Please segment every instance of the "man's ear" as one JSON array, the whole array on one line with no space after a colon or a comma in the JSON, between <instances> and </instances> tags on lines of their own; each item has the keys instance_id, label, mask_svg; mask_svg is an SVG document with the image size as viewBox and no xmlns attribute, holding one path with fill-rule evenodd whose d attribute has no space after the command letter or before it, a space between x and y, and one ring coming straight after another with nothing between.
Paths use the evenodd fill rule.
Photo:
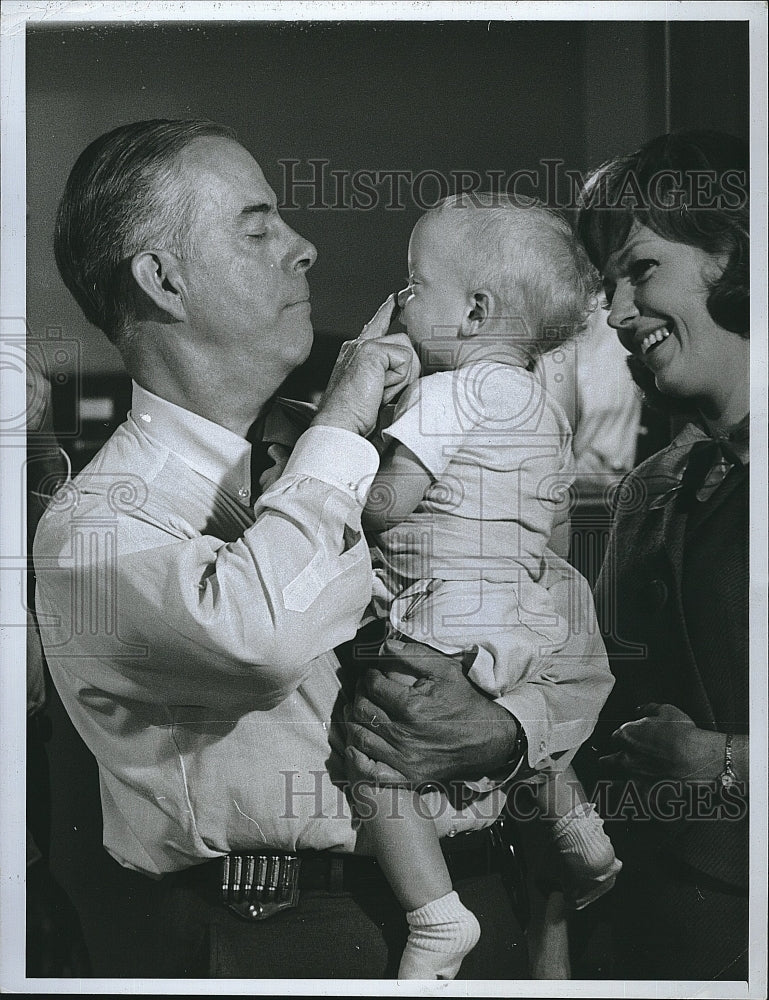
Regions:
<instances>
[{"instance_id":1,"label":"man's ear","mask_svg":"<svg viewBox=\"0 0 769 1000\"><path fill-rule=\"evenodd\" d=\"M480 290L472 293L468 304L468 308L459 330L459 336L463 338L471 338L483 332L493 314L493 298L492 293L486 290Z\"/></svg>"},{"instance_id":2,"label":"man's ear","mask_svg":"<svg viewBox=\"0 0 769 1000\"><path fill-rule=\"evenodd\" d=\"M157 307L177 321L186 320L186 312L183 299L184 286L177 259L174 255L166 251L150 250L135 254L131 261L131 273L138 287Z\"/></svg>"}]
</instances>

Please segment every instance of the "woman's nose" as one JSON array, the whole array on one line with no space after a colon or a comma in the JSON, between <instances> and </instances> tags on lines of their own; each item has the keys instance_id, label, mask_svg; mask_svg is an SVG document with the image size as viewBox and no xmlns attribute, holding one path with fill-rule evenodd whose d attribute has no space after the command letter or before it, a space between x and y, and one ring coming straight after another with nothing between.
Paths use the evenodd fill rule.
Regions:
<instances>
[{"instance_id":1,"label":"woman's nose","mask_svg":"<svg viewBox=\"0 0 769 1000\"><path fill-rule=\"evenodd\" d=\"M396 298L397 304L399 308L403 308L409 295L409 288L407 287L397 293Z\"/></svg>"},{"instance_id":2,"label":"woman's nose","mask_svg":"<svg viewBox=\"0 0 769 1000\"><path fill-rule=\"evenodd\" d=\"M633 284L628 281L621 281L616 285L607 319L608 324L616 330L623 330L634 324L640 315L636 305Z\"/></svg>"}]
</instances>

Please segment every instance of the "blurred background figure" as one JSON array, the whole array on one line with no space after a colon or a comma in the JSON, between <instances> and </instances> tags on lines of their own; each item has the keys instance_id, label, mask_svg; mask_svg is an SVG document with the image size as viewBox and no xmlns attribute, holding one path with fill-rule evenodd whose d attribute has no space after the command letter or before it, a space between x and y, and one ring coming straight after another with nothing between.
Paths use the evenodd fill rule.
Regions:
<instances>
[{"instance_id":1,"label":"blurred background figure","mask_svg":"<svg viewBox=\"0 0 769 1000\"><path fill-rule=\"evenodd\" d=\"M544 355L539 359L537 368L548 389L563 406L572 424L574 457L576 462L576 487L579 498L601 495L634 467L641 424L641 394L633 382L627 366L628 354L606 321L606 311L599 306L590 316L586 330L572 341L568 341L556 351Z\"/></svg>"},{"instance_id":2,"label":"blurred background figure","mask_svg":"<svg viewBox=\"0 0 769 1000\"><path fill-rule=\"evenodd\" d=\"M51 738L52 724L46 709L49 681L34 609L34 573L30 554L27 579L27 889L26 930L27 976L32 977L89 976L90 966L78 917L67 895L51 874L49 866L51 815L50 777L46 745ZM50 385L35 351L28 349L26 386L28 445L27 450L27 544L29 554L37 525L53 493L68 478L69 462L54 433Z\"/></svg>"}]
</instances>

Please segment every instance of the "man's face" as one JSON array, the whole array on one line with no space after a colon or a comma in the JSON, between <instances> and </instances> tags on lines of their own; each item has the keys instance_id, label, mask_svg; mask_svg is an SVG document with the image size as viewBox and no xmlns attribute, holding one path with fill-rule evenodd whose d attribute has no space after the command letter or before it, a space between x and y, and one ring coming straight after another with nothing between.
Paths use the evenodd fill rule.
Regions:
<instances>
[{"instance_id":1,"label":"man's face","mask_svg":"<svg viewBox=\"0 0 769 1000\"><path fill-rule=\"evenodd\" d=\"M306 273L317 257L315 247L292 230L278 214L275 196L257 163L240 144L222 137L202 137L191 142L179 155L182 179L194 193L191 259L180 263L188 325L195 342L193 349L218 366L226 366L242 375L252 371L283 377L307 358L313 341Z\"/></svg>"}]
</instances>

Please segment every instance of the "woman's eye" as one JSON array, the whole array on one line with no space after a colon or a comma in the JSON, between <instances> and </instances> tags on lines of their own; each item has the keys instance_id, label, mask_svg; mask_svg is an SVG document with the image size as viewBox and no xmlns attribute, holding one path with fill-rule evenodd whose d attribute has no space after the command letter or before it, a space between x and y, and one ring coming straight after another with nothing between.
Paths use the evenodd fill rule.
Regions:
<instances>
[{"instance_id":1,"label":"woman's eye","mask_svg":"<svg viewBox=\"0 0 769 1000\"><path fill-rule=\"evenodd\" d=\"M610 310L615 287L607 282L605 282L603 286L603 293L600 297L600 301L599 302L600 308L606 311Z\"/></svg>"},{"instance_id":2,"label":"woman's eye","mask_svg":"<svg viewBox=\"0 0 769 1000\"><path fill-rule=\"evenodd\" d=\"M262 232L249 234L249 238L251 239L255 239L256 240L264 238L266 235L266 231Z\"/></svg>"},{"instance_id":3,"label":"woman's eye","mask_svg":"<svg viewBox=\"0 0 769 1000\"><path fill-rule=\"evenodd\" d=\"M635 283L639 283L644 281L649 278L654 268L657 266L658 262L652 259L639 259L631 264L628 271L630 279Z\"/></svg>"}]
</instances>

